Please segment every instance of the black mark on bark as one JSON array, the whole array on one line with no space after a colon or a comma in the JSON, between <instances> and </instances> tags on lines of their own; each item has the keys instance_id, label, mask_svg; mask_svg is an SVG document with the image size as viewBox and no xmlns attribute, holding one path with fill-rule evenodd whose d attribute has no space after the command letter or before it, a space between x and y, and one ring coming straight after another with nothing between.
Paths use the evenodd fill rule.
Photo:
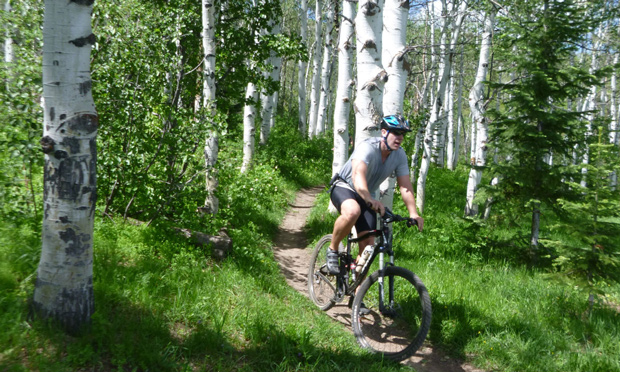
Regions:
<instances>
[{"instance_id":1,"label":"black mark on bark","mask_svg":"<svg viewBox=\"0 0 620 372\"><path fill-rule=\"evenodd\" d=\"M58 195L60 199L76 201L80 196L81 185L84 183L84 176L80 164L81 163L68 158L60 162L57 171L58 177L57 181Z\"/></svg>"},{"instance_id":2,"label":"black mark on bark","mask_svg":"<svg viewBox=\"0 0 620 372\"><path fill-rule=\"evenodd\" d=\"M88 243L91 239L89 234L77 234L72 228L68 228L64 231L59 232L60 239L64 241L67 245L65 252L68 256L77 257L83 254L86 250L90 248L90 244Z\"/></svg>"},{"instance_id":3,"label":"black mark on bark","mask_svg":"<svg viewBox=\"0 0 620 372\"><path fill-rule=\"evenodd\" d=\"M69 1L77 4L80 5L84 5L88 6L93 5L95 0L71 0Z\"/></svg>"},{"instance_id":4,"label":"black mark on bark","mask_svg":"<svg viewBox=\"0 0 620 372\"><path fill-rule=\"evenodd\" d=\"M65 137L61 143L62 146L68 149L71 154L76 154L80 152L80 144L78 139L74 137Z\"/></svg>"},{"instance_id":5,"label":"black mark on bark","mask_svg":"<svg viewBox=\"0 0 620 372\"><path fill-rule=\"evenodd\" d=\"M88 80L81 83L80 83L79 87L79 91L82 96L84 96L89 92L91 91L92 87L92 80Z\"/></svg>"},{"instance_id":6,"label":"black mark on bark","mask_svg":"<svg viewBox=\"0 0 620 372\"><path fill-rule=\"evenodd\" d=\"M40 143L42 152L46 153L44 154L49 154L53 152L55 143L53 139L48 136L44 136L46 137L41 138Z\"/></svg>"},{"instance_id":7,"label":"black mark on bark","mask_svg":"<svg viewBox=\"0 0 620 372\"><path fill-rule=\"evenodd\" d=\"M68 42L73 44L77 47L82 47L88 45L93 45L96 43L96 39L95 35L91 33L91 34L86 37L76 38L78 39L71 40Z\"/></svg>"},{"instance_id":8,"label":"black mark on bark","mask_svg":"<svg viewBox=\"0 0 620 372\"><path fill-rule=\"evenodd\" d=\"M55 118L55 108L53 107L51 107L49 113L50 117L50 121L53 121Z\"/></svg>"},{"instance_id":9,"label":"black mark on bark","mask_svg":"<svg viewBox=\"0 0 620 372\"><path fill-rule=\"evenodd\" d=\"M60 150L56 150L54 153L54 157L57 159L64 159L68 157L68 155L66 151Z\"/></svg>"},{"instance_id":10,"label":"black mark on bark","mask_svg":"<svg viewBox=\"0 0 620 372\"><path fill-rule=\"evenodd\" d=\"M89 134L97 130L98 124L98 116L90 114L84 114L72 118L67 121L68 126L70 130L75 131L83 132L85 134Z\"/></svg>"}]
</instances>

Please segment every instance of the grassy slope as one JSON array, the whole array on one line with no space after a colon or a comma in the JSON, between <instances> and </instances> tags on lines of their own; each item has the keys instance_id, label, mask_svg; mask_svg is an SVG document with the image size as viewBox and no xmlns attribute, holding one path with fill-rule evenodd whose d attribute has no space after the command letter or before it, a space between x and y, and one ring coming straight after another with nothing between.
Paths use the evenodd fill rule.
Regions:
<instances>
[{"instance_id":1,"label":"grassy slope","mask_svg":"<svg viewBox=\"0 0 620 372\"><path fill-rule=\"evenodd\" d=\"M401 370L406 368L367 355L358 348L353 337L315 308L306 298L289 288L280 274L270 249L270 232L284 213L282 206L299 185L282 179L275 167L307 175L307 184L324 181L310 175L327 164L306 163L309 174L293 167L302 161L281 148L276 150L281 163L268 165L231 186L230 198L225 200L238 208L227 212L235 245L234 255L219 263L204 252L191 246L163 226L146 228L98 219L96 223L95 270L96 312L91 333L77 338L63 336L51 327L27 320L27 300L31 293L40 245L39 232L0 222L0 341L0 371L73 371L77 370L170 371L208 370L223 371L266 371ZM467 358L485 369L508 371L620 371L619 312L599 304L590 319L583 319L585 298L571 289L546 280L542 273L524 268L514 250L505 250L493 243L501 235L460 219L466 174L433 170L429 178L425 233L397 228L398 263L416 272L429 287L435 312L429 341L456 356ZM324 214L328 198L321 194L308 229L313 240L330 231L333 218ZM287 195L270 205L265 198L254 204L240 205L250 199L267 195ZM267 189L250 190L245 199L235 196L263 183ZM405 213L397 202L397 212Z\"/></svg>"}]
</instances>

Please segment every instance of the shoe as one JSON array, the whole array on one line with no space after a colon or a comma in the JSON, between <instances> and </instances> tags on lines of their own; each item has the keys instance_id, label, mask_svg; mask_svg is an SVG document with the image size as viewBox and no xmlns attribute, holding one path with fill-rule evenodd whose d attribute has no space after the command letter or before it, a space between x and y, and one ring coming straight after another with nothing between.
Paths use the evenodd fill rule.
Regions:
<instances>
[{"instance_id":1,"label":"shoe","mask_svg":"<svg viewBox=\"0 0 620 372\"><path fill-rule=\"evenodd\" d=\"M362 315L366 315L370 313L370 309L368 309L364 302L361 302L359 310L359 314Z\"/></svg>"},{"instance_id":2,"label":"shoe","mask_svg":"<svg viewBox=\"0 0 620 372\"><path fill-rule=\"evenodd\" d=\"M328 249L327 254L327 268L330 274L333 275L337 275L340 273L339 268L339 258L338 253L330 249Z\"/></svg>"}]
</instances>

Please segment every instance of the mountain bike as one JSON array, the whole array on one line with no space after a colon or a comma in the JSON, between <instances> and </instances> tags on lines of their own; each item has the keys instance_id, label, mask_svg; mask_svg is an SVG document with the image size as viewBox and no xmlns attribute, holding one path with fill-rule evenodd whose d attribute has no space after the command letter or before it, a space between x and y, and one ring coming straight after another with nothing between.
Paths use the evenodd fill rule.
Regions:
<instances>
[{"instance_id":1,"label":"mountain bike","mask_svg":"<svg viewBox=\"0 0 620 372\"><path fill-rule=\"evenodd\" d=\"M389 224L395 222L407 222L408 227L414 226L416 221L393 213L387 209L385 213L379 220L379 228L355 239L351 233L347 238L346 249L341 242L339 248L339 275L331 275L327 269L326 254L332 239L332 234L323 236L316 245L311 257L308 275L308 288L310 297L317 306L323 310L327 310L349 296L349 305L352 309L352 328L358 342L362 347L381 354L390 359L400 361L412 356L425 340L430 328L432 310L429 294L423 282L410 270L394 265L393 234ZM370 235L376 236L373 252L361 269L357 270L356 261L351 251L352 246ZM378 269L368 276L371 266L378 256Z\"/></svg>"}]
</instances>

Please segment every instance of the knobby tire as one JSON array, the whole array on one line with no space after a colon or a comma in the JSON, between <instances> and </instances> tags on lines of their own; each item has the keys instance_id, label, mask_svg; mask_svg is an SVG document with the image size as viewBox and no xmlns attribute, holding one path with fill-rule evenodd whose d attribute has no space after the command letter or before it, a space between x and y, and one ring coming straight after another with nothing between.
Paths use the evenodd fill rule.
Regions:
<instances>
[{"instance_id":1,"label":"knobby tire","mask_svg":"<svg viewBox=\"0 0 620 372\"><path fill-rule=\"evenodd\" d=\"M332 235L330 234L322 237L316 245L312 254L308 274L308 289L309 295L313 302L323 311L330 309L335 304L336 292L336 285L337 279L335 275L330 275L327 269L326 254L332 239Z\"/></svg>"},{"instance_id":2,"label":"knobby tire","mask_svg":"<svg viewBox=\"0 0 620 372\"><path fill-rule=\"evenodd\" d=\"M431 317L431 304L428 292L421 280L413 272L401 267L387 266L383 280L385 302L389 302L389 284L392 280L394 291L394 305L382 312L379 307L379 284L380 272L376 271L363 282L353 302L352 325L355 336L361 346L374 352L383 354L387 358L397 361L403 360L413 355L423 343L430 329ZM360 315L360 306L362 302L369 309L369 313L365 315Z\"/></svg>"}]
</instances>

